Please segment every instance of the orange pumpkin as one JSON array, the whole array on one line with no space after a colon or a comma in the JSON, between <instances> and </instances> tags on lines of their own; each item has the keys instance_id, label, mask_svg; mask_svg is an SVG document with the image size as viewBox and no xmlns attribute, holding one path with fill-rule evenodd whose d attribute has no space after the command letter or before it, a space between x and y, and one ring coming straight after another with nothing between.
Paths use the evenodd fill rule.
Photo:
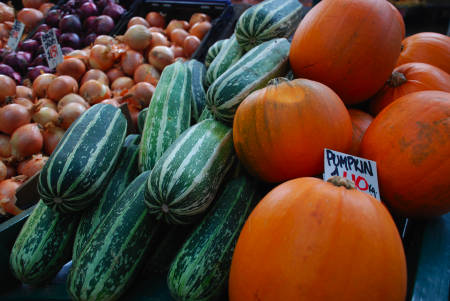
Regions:
<instances>
[{"instance_id":1,"label":"orange pumpkin","mask_svg":"<svg viewBox=\"0 0 450 301\"><path fill-rule=\"evenodd\" d=\"M379 113L367 130L361 143L360 152L362 157L376 161L381 198L392 208L399 213L408 217L427 217L440 215L450 211L450 93L439 91L423 91L412 93L399 98Z\"/></svg>"},{"instance_id":2,"label":"orange pumpkin","mask_svg":"<svg viewBox=\"0 0 450 301\"><path fill-rule=\"evenodd\" d=\"M354 104L365 100L377 92L383 85L389 77L396 64L401 48L401 43L404 32L404 23L398 12L391 4L384 0L323 0L313 7L301 22L295 32L290 51L290 63L296 77L306 78L322 82L334 90L346 104Z\"/></svg>"},{"instance_id":3,"label":"orange pumpkin","mask_svg":"<svg viewBox=\"0 0 450 301\"><path fill-rule=\"evenodd\" d=\"M270 84L265 88L256 91L251 94L240 104L234 117L233 130L233 137L235 149L241 162L250 173L267 182L279 182L302 176L313 176L323 172L323 157L324 147L345 152L350 148L352 132L350 117L346 108L337 95L328 87L320 83L305 79L298 79L291 81L284 80L280 83Z\"/></svg>"},{"instance_id":4,"label":"orange pumpkin","mask_svg":"<svg viewBox=\"0 0 450 301\"><path fill-rule=\"evenodd\" d=\"M418 91L429 90L439 90L447 92L450 92L450 75L446 72L435 66L423 63L407 63L397 67L393 72L390 78L383 88L370 100L370 111L373 115L377 115L382 109L398 98L407 94Z\"/></svg>"},{"instance_id":5,"label":"orange pumpkin","mask_svg":"<svg viewBox=\"0 0 450 301\"><path fill-rule=\"evenodd\" d=\"M402 50L397 62L397 66L411 62L421 62L430 64L440 68L450 74L450 37L445 35L433 32L422 32L409 36L402 41Z\"/></svg>"},{"instance_id":6,"label":"orange pumpkin","mask_svg":"<svg viewBox=\"0 0 450 301\"><path fill-rule=\"evenodd\" d=\"M348 153L357 156L359 155L359 150L362 139L367 129L373 120L373 117L367 113L357 109L348 109L351 118L352 126L352 143Z\"/></svg>"},{"instance_id":7,"label":"orange pumpkin","mask_svg":"<svg viewBox=\"0 0 450 301\"><path fill-rule=\"evenodd\" d=\"M230 301L241 301L261 300L268 301L291 300L405 300L406 292L406 263L402 243L396 227L389 213L382 203L365 193L339 186L349 184L347 181L328 183L316 178L299 178L284 183L276 187L264 197L250 215L240 234L233 256L229 280L229 293Z\"/></svg>"}]
</instances>

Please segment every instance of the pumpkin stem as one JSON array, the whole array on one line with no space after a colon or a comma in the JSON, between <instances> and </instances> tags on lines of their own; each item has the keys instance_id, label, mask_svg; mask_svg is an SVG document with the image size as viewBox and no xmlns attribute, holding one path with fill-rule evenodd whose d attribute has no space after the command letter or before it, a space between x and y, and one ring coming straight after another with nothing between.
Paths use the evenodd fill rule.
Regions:
<instances>
[{"instance_id":1,"label":"pumpkin stem","mask_svg":"<svg viewBox=\"0 0 450 301\"><path fill-rule=\"evenodd\" d=\"M284 77L279 77L271 79L268 83L268 85L278 85L285 82L289 82L289 79L288 79Z\"/></svg>"},{"instance_id":2,"label":"pumpkin stem","mask_svg":"<svg viewBox=\"0 0 450 301\"><path fill-rule=\"evenodd\" d=\"M388 81L388 85L389 85L392 87L397 87L405 83L407 80L404 74L400 72L396 71L394 71L391 75Z\"/></svg>"},{"instance_id":3,"label":"pumpkin stem","mask_svg":"<svg viewBox=\"0 0 450 301\"><path fill-rule=\"evenodd\" d=\"M338 187L342 186L346 188L347 189L355 189L355 184L352 180L339 176L333 176L326 181Z\"/></svg>"}]
</instances>

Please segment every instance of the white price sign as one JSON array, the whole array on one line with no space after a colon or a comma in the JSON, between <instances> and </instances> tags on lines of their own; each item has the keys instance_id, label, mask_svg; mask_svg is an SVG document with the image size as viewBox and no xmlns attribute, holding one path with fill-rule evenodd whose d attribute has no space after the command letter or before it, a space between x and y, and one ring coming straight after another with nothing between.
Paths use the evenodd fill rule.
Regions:
<instances>
[{"instance_id":1,"label":"white price sign","mask_svg":"<svg viewBox=\"0 0 450 301\"><path fill-rule=\"evenodd\" d=\"M325 181L334 176L340 176L353 181L358 190L368 193L379 200L380 198L377 175L376 162L362 158L347 154L328 149L324 149L324 174L323 178Z\"/></svg>"},{"instance_id":2,"label":"white price sign","mask_svg":"<svg viewBox=\"0 0 450 301\"><path fill-rule=\"evenodd\" d=\"M7 46L10 50L15 51L22 37L23 32L25 27L25 25L16 19L13 24L7 44Z\"/></svg>"},{"instance_id":3,"label":"white price sign","mask_svg":"<svg viewBox=\"0 0 450 301\"><path fill-rule=\"evenodd\" d=\"M51 30L41 36L41 39L48 65L50 69L54 69L59 64L63 61L63 55L54 30Z\"/></svg>"}]
</instances>

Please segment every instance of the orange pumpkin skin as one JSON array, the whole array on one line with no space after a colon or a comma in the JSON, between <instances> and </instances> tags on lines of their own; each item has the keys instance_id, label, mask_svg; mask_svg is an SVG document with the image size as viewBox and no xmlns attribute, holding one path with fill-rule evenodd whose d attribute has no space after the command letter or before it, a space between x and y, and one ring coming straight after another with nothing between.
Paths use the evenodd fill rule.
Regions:
<instances>
[{"instance_id":1,"label":"orange pumpkin skin","mask_svg":"<svg viewBox=\"0 0 450 301\"><path fill-rule=\"evenodd\" d=\"M396 65L398 66L410 62L419 62L431 64L439 68L448 73L450 73L450 37L442 34L431 32L422 32L409 36L402 41L402 49Z\"/></svg>"},{"instance_id":2,"label":"orange pumpkin skin","mask_svg":"<svg viewBox=\"0 0 450 301\"><path fill-rule=\"evenodd\" d=\"M295 32L290 51L290 63L296 77L306 78L322 82L334 90L346 104L353 104L364 101L377 92L389 77L396 64L401 48L401 43L404 32L404 23L398 12L391 4L384 0L323 0L312 8L301 22Z\"/></svg>"},{"instance_id":3,"label":"orange pumpkin skin","mask_svg":"<svg viewBox=\"0 0 450 301\"><path fill-rule=\"evenodd\" d=\"M352 143L348 153L357 156L359 155L359 150L362 139L367 129L373 120L373 117L367 113L357 109L348 109L351 118L352 126Z\"/></svg>"},{"instance_id":4,"label":"orange pumpkin skin","mask_svg":"<svg viewBox=\"0 0 450 301\"><path fill-rule=\"evenodd\" d=\"M324 148L345 152L349 149L351 143L352 129L349 114L343 103L331 89L320 83L305 79L299 79L268 86L252 93L240 104L234 117L233 130L233 137L234 145L238 158L250 173L267 182L275 183L302 176L313 176L323 172L323 154Z\"/></svg>"},{"instance_id":5,"label":"orange pumpkin skin","mask_svg":"<svg viewBox=\"0 0 450 301\"><path fill-rule=\"evenodd\" d=\"M360 153L362 157L376 161L380 192L383 200L398 213L408 217L430 217L440 215L450 211L450 93L439 91L421 91L406 95L396 100L379 113L367 130L361 143Z\"/></svg>"},{"instance_id":6,"label":"orange pumpkin skin","mask_svg":"<svg viewBox=\"0 0 450 301\"><path fill-rule=\"evenodd\" d=\"M353 189L349 190L314 178L299 178L284 183L276 187L264 197L250 215L245 224L238 240L233 256L229 280L229 293L230 301L325 300L405 300L406 292L406 263L401 240L390 214L381 203L369 195Z\"/></svg>"},{"instance_id":7,"label":"orange pumpkin skin","mask_svg":"<svg viewBox=\"0 0 450 301\"><path fill-rule=\"evenodd\" d=\"M376 115L385 107L398 98L407 94L419 91L430 90L438 90L448 92L450 92L450 75L441 69L432 65L423 63L406 63L395 68L390 78L383 88L370 100L370 112L374 115Z\"/></svg>"}]
</instances>

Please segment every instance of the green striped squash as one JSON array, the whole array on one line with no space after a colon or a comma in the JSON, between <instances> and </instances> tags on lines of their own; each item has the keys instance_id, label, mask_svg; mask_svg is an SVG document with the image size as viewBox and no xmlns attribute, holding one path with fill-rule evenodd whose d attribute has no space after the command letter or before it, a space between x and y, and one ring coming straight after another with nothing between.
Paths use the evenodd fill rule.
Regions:
<instances>
[{"instance_id":1,"label":"green striped squash","mask_svg":"<svg viewBox=\"0 0 450 301\"><path fill-rule=\"evenodd\" d=\"M92 206L83 212L80 220L75 238L73 253L73 260L76 261L85 245L111 209L121 194L129 184L139 174L138 169L137 162L139 147L140 136L134 134L126 137L119 160L119 162L107 186L100 199Z\"/></svg>"},{"instance_id":2,"label":"green striped squash","mask_svg":"<svg viewBox=\"0 0 450 301\"><path fill-rule=\"evenodd\" d=\"M205 84L209 87L214 81L230 67L240 59L245 53L243 49L239 44L236 39L235 35L232 35L228 41L223 45L219 53L214 59L210 65L206 73L206 80Z\"/></svg>"},{"instance_id":3,"label":"green striped squash","mask_svg":"<svg viewBox=\"0 0 450 301\"><path fill-rule=\"evenodd\" d=\"M142 133L143 131L144 126L146 117L148 111L148 107L146 107L138 113L138 118L137 122L138 128L139 133Z\"/></svg>"},{"instance_id":4,"label":"green striped squash","mask_svg":"<svg viewBox=\"0 0 450 301\"><path fill-rule=\"evenodd\" d=\"M65 263L69 262L72 252L72 245L79 218L79 215L57 213L40 200L27 220L21 230L12 249L10 256L10 266L13 273L21 282L28 284L37 285L42 284L55 276Z\"/></svg>"},{"instance_id":5,"label":"green striped squash","mask_svg":"<svg viewBox=\"0 0 450 301\"><path fill-rule=\"evenodd\" d=\"M160 226L149 214L144 202L144 196L145 184L150 172L146 171L139 175L126 189L115 203L113 207L102 223L98 227L74 264L67 280L68 291L73 300L117 300L131 283L142 264L143 259L150 245Z\"/></svg>"},{"instance_id":6,"label":"green striped squash","mask_svg":"<svg viewBox=\"0 0 450 301\"><path fill-rule=\"evenodd\" d=\"M263 42L276 38L288 38L296 29L303 16L301 12L302 8L302 4L297 0L266 0L246 10L239 18L235 28L235 34L238 42L246 52Z\"/></svg>"},{"instance_id":7,"label":"green striped squash","mask_svg":"<svg viewBox=\"0 0 450 301\"><path fill-rule=\"evenodd\" d=\"M255 180L247 176L241 176L228 183L212 209L185 243L172 263L168 275L168 286L172 296L177 300L190 301L212 300L223 292L226 287L234 249L241 230L248 216L258 199L258 186Z\"/></svg>"},{"instance_id":8,"label":"green striped squash","mask_svg":"<svg viewBox=\"0 0 450 301\"><path fill-rule=\"evenodd\" d=\"M228 39L224 39L216 42L208 49L205 59L205 67L208 68L211 63L218 54L220 51L223 45Z\"/></svg>"},{"instance_id":9,"label":"green striped squash","mask_svg":"<svg viewBox=\"0 0 450 301\"><path fill-rule=\"evenodd\" d=\"M209 110L206 106L203 111L198 120L198 122L200 122L206 119L214 119L214 115Z\"/></svg>"},{"instance_id":10,"label":"green striped squash","mask_svg":"<svg viewBox=\"0 0 450 301\"><path fill-rule=\"evenodd\" d=\"M69 128L41 171L39 176L38 191L45 204L61 212L73 212L80 211L88 207L102 193L118 159L127 129L127 123L126 119L119 109L107 104L96 104L79 117Z\"/></svg>"},{"instance_id":11,"label":"green striped squash","mask_svg":"<svg viewBox=\"0 0 450 301\"><path fill-rule=\"evenodd\" d=\"M207 92L207 106L217 120L227 123L232 123L236 109L243 100L252 92L265 86L269 80L287 73L290 44L286 39L282 38L262 43L248 52L237 62L218 78L209 88Z\"/></svg>"},{"instance_id":12,"label":"green striped squash","mask_svg":"<svg viewBox=\"0 0 450 301\"><path fill-rule=\"evenodd\" d=\"M141 172L152 169L158 159L183 131L189 127L191 115L191 97L190 76L187 66L179 60L165 68L155 89L148 111L143 130L139 155L139 168Z\"/></svg>"},{"instance_id":13,"label":"green striped squash","mask_svg":"<svg viewBox=\"0 0 450 301\"><path fill-rule=\"evenodd\" d=\"M203 84L206 72L205 66L197 60L193 59L187 62L186 64L190 74L191 82L191 96L192 94L191 103L191 113L193 120L197 121L206 105L206 93Z\"/></svg>"},{"instance_id":14,"label":"green striped squash","mask_svg":"<svg viewBox=\"0 0 450 301\"><path fill-rule=\"evenodd\" d=\"M151 173L147 183L145 198L150 213L156 215L158 219L163 218L167 223L182 224L191 223L201 215L211 203L228 170L234 161L234 152L231 129L219 122L211 119L207 119L193 126L180 136L158 161Z\"/></svg>"}]
</instances>

